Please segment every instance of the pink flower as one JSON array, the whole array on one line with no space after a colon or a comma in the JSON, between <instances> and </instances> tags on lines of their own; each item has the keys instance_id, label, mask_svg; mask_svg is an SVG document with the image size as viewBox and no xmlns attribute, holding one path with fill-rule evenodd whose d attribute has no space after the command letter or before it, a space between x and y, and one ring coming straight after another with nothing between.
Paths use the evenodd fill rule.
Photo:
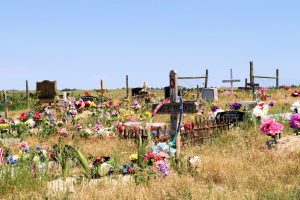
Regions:
<instances>
[{"instance_id":1,"label":"pink flower","mask_svg":"<svg viewBox=\"0 0 300 200\"><path fill-rule=\"evenodd\" d=\"M20 120L24 122L25 121L28 119L28 115L25 113L21 113L19 117Z\"/></svg>"},{"instance_id":2,"label":"pink flower","mask_svg":"<svg viewBox=\"0 0 300 200\"><path fill-rule=\"evenodd\" d=\"M79 131L82 130L82 126L79 124L78 123L75 127L75 129Z\"/></svg>"},{"instance_id":3,"label":"pink flower","mask_svg":"<svg viewBox=\"0 0 300 200\"><path fill-rule=\"evenodd\" d=\"M272 136L274 136L282 132L284 128L285 127L281 124L277 122L273 119L271 118L269 119L264 120L263 119L262 124L260 128L260 131L267 135Z\"/></svg>"},{"instance_id":4,"label":"pink flower","mask_svg":"<svg viewBox=\"0 0 300 200\"><path fill-rule=\"evenodd\" d=\"M22 148L20 149L24 148L28 146L28 143L23 141L20 143L19 144L19 148Z\"/></svg>"},{"instance_id":5,"label":"pink flower","mask_svg":"<svg viewBox=\"0 0 300 200\"><path fill-rule=\"evenodd\" d=\"M62 128L59 132L59 133L61 136L65 136L69 133L68 132L66 128Z\"/></svg>"},{"instance_id":6,"label":"pink flower","mask_svg":"<svg viewBox=\"0 0 300 200\"><path fill-rule=\"evenodd\" d=\"M265 94L267 92L268 92L269 89L267 88L261 88L259 91L260 93Z\"/></svg>"}]
</instances>

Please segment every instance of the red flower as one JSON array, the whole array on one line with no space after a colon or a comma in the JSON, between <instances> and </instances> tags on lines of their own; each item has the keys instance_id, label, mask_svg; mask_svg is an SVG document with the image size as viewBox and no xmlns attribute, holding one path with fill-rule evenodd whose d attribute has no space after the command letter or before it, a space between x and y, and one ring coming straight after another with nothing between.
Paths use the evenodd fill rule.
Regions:
<instances>
[{"instance_id":1,"label":"red flower","mask_svg":"<svg viewBox=\"0 0 300 200\"><path fill-rule=\"evenodd\" d=\"M20 120L22 121L26 121L28 119L28 115L25 113L21 113L19 117Z\"/></svg>"},{"instance_id":2,"label":"red flower","mask_svg":"<svg viewBox=\"0 0 300 200\"><path fill-rule=\"evenodd\" d=\"M129 168L128 171L130 173L134 173L135 172L134 168Z\"/></svg>"},{"instance_id":3,"label":"red flower","mask_svg":"<svg viewBox=\"0 0 300 200\"><path fill-rule=\"evenodd\" d=\"M42 114L38 112L36 112L33 117L35 121L40 121L42 117Z\"/></svg>"},{"instance_id":4,"label":"red flower","mask_svg":"<svg viewBox=\"0 0 300 200\"><path fill-rule=\"evenodd\" d=\"M120 133L123 133L124 132L126 127L125 128L125 124L122 124L117 127L117 128Z\"/></svg>"},{"instance_id":5,"label":"red flower","mask_svg":"<svg viewBox=\"0 0 300 200\"><path fill-rule=\"evenodd\" d=\"M156 159L156 155L153 153L147 153L145 157L145 160L150 159Z\"/></svg>"},{"instance_id":6,"label":"red flower","mask_svg":"<svg viewBox=\"0 0 300 200\"><path fill-rule=\"evenodd\" d=\"M185 122L184 124L184 128L185 132L191 131L192 130L194 125L193 124L192 122Z\"/></svg>"}]
</instances>

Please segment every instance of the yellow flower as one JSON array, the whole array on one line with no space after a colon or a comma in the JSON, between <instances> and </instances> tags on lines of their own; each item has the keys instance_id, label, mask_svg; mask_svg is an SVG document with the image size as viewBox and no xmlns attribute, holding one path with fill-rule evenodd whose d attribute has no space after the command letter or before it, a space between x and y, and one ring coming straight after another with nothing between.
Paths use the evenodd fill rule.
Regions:
<instances>
[{"instance_id":1,"label":"yellow flower","mask_svg":"<svg viewBox=\"0 0 300 200\"><path fill-rule=\"evenodd\" d=\"M144 114L146 118L150 118L152 115L153 114L148 111L147 110Z\"/></svg>"},{"instance_id":2,"label":"yellow flower","mask_svg":"<svg viewBox=\"0 0 300 200\"><path fill-rule=\"evenodd\" d=\"M9 128L9 124L0 124L0 129L8 129Z\"/></svg>"},{"instance_id":3,"label":"yellow flower","mask_svg":"<svg viewBox=\"0 0 300 200\"><path fill-rule=\"evenodd\" d=\"M131 154L129 158L131 161L135 161L138 160L138 155L136 154Z\"/></svg>"},{"instance_id":4,"label":"yellow flower","mask_svg":"<svg viewBox=\"0 0 300 200\"><path fill-rule=\"evenodd\" d=\"M97 105L93 102L91 102L90 105L90 107L96 107Z\"/></svg>"}]
</instances>

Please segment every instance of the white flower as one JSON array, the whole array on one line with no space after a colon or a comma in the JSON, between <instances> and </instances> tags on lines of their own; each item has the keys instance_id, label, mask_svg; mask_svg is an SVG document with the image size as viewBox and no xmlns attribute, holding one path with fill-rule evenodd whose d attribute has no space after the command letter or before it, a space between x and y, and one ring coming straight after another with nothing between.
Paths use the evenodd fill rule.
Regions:
<instances>
[{"instance_id":1,"label":"white flower","mask_svg":"<svg viewBox=\"0 0 300 200\"><path fill-rule=\"evenodd\" d=\"M36 124L34 120L31 118L25 122L28 126L29 124L29 127L33 128Z\"/></svg>"},{"instance_id":2,"label":"white flower","mask_svg":"<svg viewBox=\"0 0 300 200\"><path fill-rule=\"evenodd\" d=\"M293 112L300 111L300 101L296 101L298 102L293 103L291 109Z\"/></svg>"}]
</instances>

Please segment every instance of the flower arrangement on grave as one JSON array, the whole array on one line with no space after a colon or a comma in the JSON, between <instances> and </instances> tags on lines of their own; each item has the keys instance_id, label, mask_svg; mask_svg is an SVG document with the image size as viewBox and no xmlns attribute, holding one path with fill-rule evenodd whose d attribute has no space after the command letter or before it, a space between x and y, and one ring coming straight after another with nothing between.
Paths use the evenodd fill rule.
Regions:
<instances>
[{"instance_id":1,"label":"flower arrangement on grave","mask_svg":"<svg viewBox=\"0 0 300 200\"><path fill-rule=\"evenodd\" d=\"M194 126L195 125L191 122L188 121L184 123L184 130L185 132L189 132L193 130Z\"/></svg>"},{"instance_id":2,"label":"flower arrangement on grave","mask_svg":"<svg viewBox=\"0 0 300 200\"><path fill-rule=\"evenodd\" d=\"M67 129L65 128L61 128L58 133L59 133L60 136L66 137L68 133Z\"/></svg>"},{"instance_id":3,"label":"flower arrangement on grave","mask_svg":"<svg viewBox=\"0 0 300 200\"><path fill-rule=\"evenodd\" d=\"M242 106L242 104L237 102L232 102L234 103L230 103L230 105L229 105L231 110L240 110L240 109Z\"/></svg>"},{"instance_id":4,"label":"flower arrangement on grave","mask_svg":"<svg viewBox=\"0 0 300 200\"><path fill-rule=\"evenodd\" d=\"M27 121L29 118L29 116L25 113L21 113L19 116L19 120L23 122Z\"/></svg>"},{"instance_id":5,"label":"flower arrangement on grave","mask_svg":"<svg viewBox=\"0 0 300 200\"><path fill-rule=\"evenodd\" d=\"M294 97L299 97L300 95L300 94L299 90L295 89L292 93L291 96Z\"/></svg>"},{"instance_id":6,"label":"flower arrangement on grave","mask_svg":"<svg viewBox=\"0 0 300 200\"><path fill-rule=\"evenodd\" d=\"M258 103L256 107L253 109L252 116L257 119L266 119L268 114L269 108L268 104L265 103L265 102L262 102Z\"/></svg>"},{"instance_id":7,"label":"flower arrangement on grave","mask_svg":"<svg viewBox=\"0 0 300 200\"><path fill-rule=\"evenodd\" d=\"M300 101L297 101L293 103L291 109L294 113L298 113L300 110Z\"/></svg>"},{"instance_id":8,"label":"flower arrangement on grave","mask_svg":"<svg viewBox=\"0 0 300 200\"><path fill-rule=\"evenodd\" d=\"M289 124L291 128L293 128L296 134L296 135L300 135L300 114L296 113L294 113L290 118L289 120Z\"/></svg>"},{"instance_id":9,"label":"flower arrangement on grave","mask_svg":"<svg viewBox=\"0 0 300 200\"><path fill-rule=\"evenodd\" d=\"M270 118L262 121L262 123L260 127L260 131L265 134L271 137L275 140L276 140L276 136L279 135L280 137L280 133L283 131L284 127L283 125L279 123L275 120L271 118Z\"/></svg>"}]
</instances>

